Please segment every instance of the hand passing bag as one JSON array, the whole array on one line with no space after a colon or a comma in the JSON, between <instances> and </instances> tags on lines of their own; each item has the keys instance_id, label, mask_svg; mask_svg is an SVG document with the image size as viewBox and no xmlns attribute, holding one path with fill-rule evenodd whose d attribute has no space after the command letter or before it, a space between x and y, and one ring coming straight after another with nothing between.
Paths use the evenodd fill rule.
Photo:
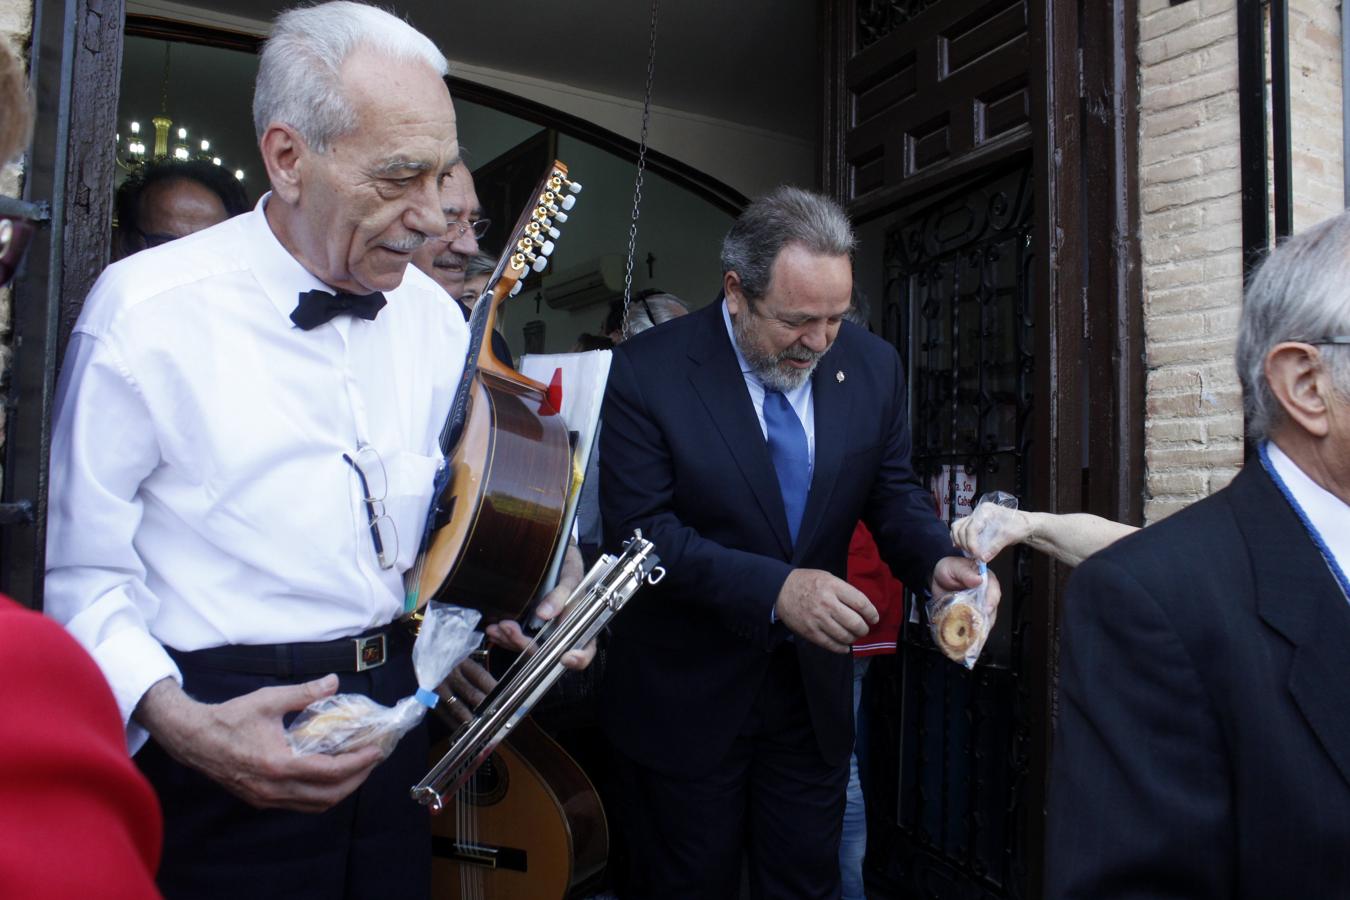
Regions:
<instances>
[{"instance_id":1,"label":"hand passing bag","mask_svg":"<svg viewBox=\"0 0 1350 900\"><path fill-rule=\"evenodd\" d=\"M479 645L482 636L475 631L481 614L476 611L433 602L428 607L412 650L413 663L419 687L416 693L389 708L361 694L339 694L313 701L286 729L287 738L296 754L320 753L333 754L354 750L369 744L377 744L387 756L403 735L417 725L438 699L435 689L463 659Z\"/></svg>"},{"instance_id":2,"label":"hand passing bag","mask_svg":"<svg viewBox=\"0 0 1350 900\"><path fill-rule=\"evenodd\" d=\"M950 659L972 670L981 653L993 623L995 612L987 602L987 567L982 561L979 566L982 577L980 586L933 597L925 606L933 639L941 651ZM1000 491L982 495L975 508L990 503L1012 509L1017 509L1017 499L1011 495Z\"/></svg>"}]
</instances>

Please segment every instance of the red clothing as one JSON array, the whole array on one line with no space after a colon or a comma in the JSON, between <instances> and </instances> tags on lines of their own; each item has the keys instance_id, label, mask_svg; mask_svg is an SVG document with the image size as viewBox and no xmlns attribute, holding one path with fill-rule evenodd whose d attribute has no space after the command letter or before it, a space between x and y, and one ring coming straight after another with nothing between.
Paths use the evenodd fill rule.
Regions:
<instances>
[{"instance_id":1,"label":"red clothing","mask_svg":"<svg viewBox=\"0 0 1350 900\"><path fill-rule=\"evenodd\" d=\"M0 796L0 894L8 900L86 900L93 897L124 900L160 897L153 880L160 854L163 821L155 795L128 756L124 729L113 695L96 663L59 624L0 596Z\"/></svg>"},{"instance_id":2,"label":"red clothing","mask_svg":"<svg viewBox=\"0 0 1350 900\"><path fill-rule=\"evenodd\" d=\"M867 596L879 613L880 619L867 635L853 645L853 656L860 657L894 653L904 614L904 589L902 583L894 577L889 568L881 558L875 541L866 526L859 520L851 539L848 554L846 580Z\"/></svg>"}]
</instances>

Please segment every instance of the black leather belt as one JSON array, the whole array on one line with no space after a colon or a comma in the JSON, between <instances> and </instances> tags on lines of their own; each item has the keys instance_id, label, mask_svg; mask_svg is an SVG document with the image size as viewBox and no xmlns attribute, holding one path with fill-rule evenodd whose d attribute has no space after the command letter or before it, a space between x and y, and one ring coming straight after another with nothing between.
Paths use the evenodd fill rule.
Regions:
<instances>
[{"instance_id":1,"label":"black leather belt","mask_svg":"<svg viewBox=\"0 0 1350 900\"><path fill-rule=\"evenodd\" d=\"M382 666L390 657L410 651L414 638L407 626L399 621L351 637L329 641L258 645L229 645L192 651L181 651L166 647L173 659L181 664L246 674L273 675L278 677L321 676L330 673L356 673Z\"/></svg>"}]
</instances>

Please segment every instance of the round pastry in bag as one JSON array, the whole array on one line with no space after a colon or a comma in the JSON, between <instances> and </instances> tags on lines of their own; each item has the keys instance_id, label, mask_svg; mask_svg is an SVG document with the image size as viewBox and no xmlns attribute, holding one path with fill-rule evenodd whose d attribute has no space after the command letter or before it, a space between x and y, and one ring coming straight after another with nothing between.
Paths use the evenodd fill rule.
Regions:
<instances>
[{"instance_id":1,"label":"round pastry in bag","mask_svg":"<svg viewBox=\"0 0 1350 900\"><path fill-rule=\"evenodd\" d=\"M948 658L969 668L973 667L981 652L991 623L984 610L984 592L982 586L945 595L929 601L926 608L934 641Z\"/></svg>"},{"instance_id":2,"label":"round pastry in bag","mask_svg":"<svg viewBox=\"0 0 1350 900\"><path fill-rule=\"evenodd\" d=\"M948 605L936 626L938 631L937 643L946 655L955 661L963 662L967 654L980 638L984 628L983 616L969 604Z\"/></svg>"}]
</instances>

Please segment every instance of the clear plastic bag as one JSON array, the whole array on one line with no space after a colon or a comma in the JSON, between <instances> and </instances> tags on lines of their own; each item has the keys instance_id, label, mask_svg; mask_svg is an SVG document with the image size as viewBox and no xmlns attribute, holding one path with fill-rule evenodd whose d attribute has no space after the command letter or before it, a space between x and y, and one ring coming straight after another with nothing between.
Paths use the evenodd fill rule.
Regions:
<instances>
[{"instance_id":1,"label":"clear plastic bag","mask_svg":"<svg viewBox=\"0 0 1350 900\"><path fill-rule=\"evenodd\" d=\"M973 668L982 651L993 623L996 610L987 602L987 566L979 562L982 581L979 586L938 596L929 600L925 606L933 639L944 655L969 669ZM998 490L982 496L978 502L973 515L980 515L980 508L987 504L1013 509L1017 508L1017 498ZM976 538L977 543L990 539L992 535L981 531Z\"/></svg>"},{"instance_id":2,"label":"clear plastic bag","mask_svg":"<svg viewBox=\"0 0 1350 900\"><path fill-rule=\"evenodd\" d=\"M474 631L480 619L480 612L432 602L428 607L411 653L419 689L390 708L360 694L338 694L312 702L287 728L287 738L296 754L321 753L334 754L353 750L376 743L387 756L401 737L418 724L438 699L435 690L454 668L480 644L482 635Z\"/></svg>"}]
</instances>

